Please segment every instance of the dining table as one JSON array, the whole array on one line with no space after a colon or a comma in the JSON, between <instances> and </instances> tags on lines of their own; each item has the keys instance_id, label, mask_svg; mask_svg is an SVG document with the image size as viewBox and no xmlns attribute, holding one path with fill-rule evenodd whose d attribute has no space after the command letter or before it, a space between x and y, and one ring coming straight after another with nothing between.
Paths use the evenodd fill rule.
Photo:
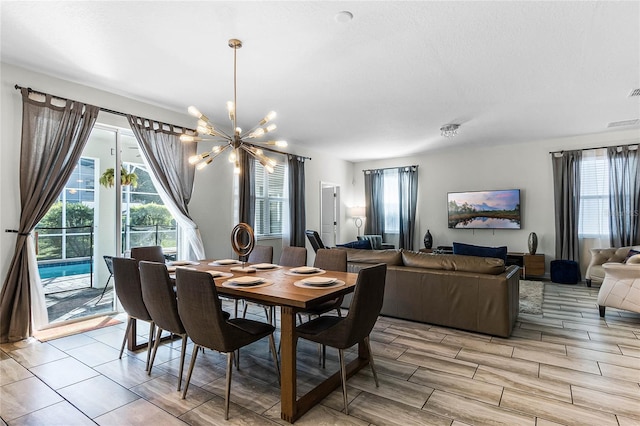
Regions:
<instances>
[{"instance_id":1,"label":"dining table","mask_svg":"<svg viewBox=\"0 0 640 426\"><path fill-rule=\"evenodd\" d=\"M357 273L318 270L314 273L309 273L312 269L303 269L306 273L294 273L300 269L269 264L254 268L248 263L244 269L242 264L231 264L226 260L221 264L214 260L200 260L188 265L176 266L209 272L213 275L217 290L220 295L241 298L264 305L280 307L281 311L280 333L281 339L281 352L280 356L281 368L281 419L293 423L333 391L341 385L341 379L339 371L324 380L311 390L299 398L297 394L297 372L296 349L297 344L296 325L296 317L298 312L309 309L316 305L354 291L357 278ZM358 344L358 357L347 365L347 378L369 364L369 354L364 340ZM335 284L327 286L308 286L299 284L308 276L336 278ZM255 276L264 280L260 285L228 285L230 273L235 278ZM222 272L224 276L214 277Z\"/></svg>"}]
</instances>

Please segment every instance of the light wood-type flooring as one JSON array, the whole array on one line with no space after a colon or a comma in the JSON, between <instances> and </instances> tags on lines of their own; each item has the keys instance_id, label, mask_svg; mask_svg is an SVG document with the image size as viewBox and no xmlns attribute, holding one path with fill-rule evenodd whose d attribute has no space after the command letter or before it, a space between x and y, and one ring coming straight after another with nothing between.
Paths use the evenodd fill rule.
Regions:
<instances>
[{"instance_id":1,"label":"light wood-type flooring","mask_svg":"<svg viewBox=\"0 0 640 426\"><path fill-rule=\"evenodd\" d=\"M296 423L300 425L453 425L496 424L519 425L640 425L640 315L608 308L605 320L599 318L596 302L597 288L546 283L543 315L521 315L511 338L505 339L380 316L371 338L381 386L376 388L369 368L348 380L349 416L344 414L341 391L335 391ZM176 390L180 340L162 345L150 377L144 371L146 352L128 353L120 360L118 352L125 326L121 324L43 343L32 340L0 346L0 416L8 425L143 425L280 424L279 388L265 339L242 350L240 372L234 369L229 422L224 420L225 357L210 350L199 356L187 397L184 401ZM338 370L337 352L329 348L326 369L319 367L316 346L300 340L298 392L306 391L322 377ZM264 320L261 308L250 305L252 318Z\"/></svg>"}]
</instances>

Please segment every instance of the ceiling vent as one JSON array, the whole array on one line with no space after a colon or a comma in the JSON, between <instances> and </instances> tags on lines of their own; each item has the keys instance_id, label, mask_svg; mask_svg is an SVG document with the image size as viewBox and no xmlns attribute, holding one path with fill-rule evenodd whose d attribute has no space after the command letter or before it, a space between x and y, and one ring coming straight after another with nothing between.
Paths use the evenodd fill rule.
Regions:
<instances>
[{"instance_id":1,"label":"ceiling vent","mask_svg":"<svg viewBox=\"0 0 640 426\"><path fill-rule=\"evenodd\" d=\"M640 96L640 88L636 89L633 89L630 93L628 97L633 97Z\"/></svg>"},{"instance_id":2,"label":"ceiling vent","mask_svg":"<svg viewBox=\"0 0 640 426\"><path fill-rule=\"evenodd\" d=\"M633 119L629 120L626 120L608 123L607 127L609 128L627 126L631 126L635 125L640 124L640 119Z\"/></svg>"}]
</instances>

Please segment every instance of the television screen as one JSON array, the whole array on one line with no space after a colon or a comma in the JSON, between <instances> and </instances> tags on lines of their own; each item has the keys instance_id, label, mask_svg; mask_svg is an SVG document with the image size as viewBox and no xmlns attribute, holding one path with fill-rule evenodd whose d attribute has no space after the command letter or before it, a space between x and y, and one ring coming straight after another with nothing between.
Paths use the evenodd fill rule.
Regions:
<instances>
[{"instance_id":1,"label":"television screen","mask_svg":"<svg viewBox=\"0 0 640 426\"><path fill-rule=\"evenodd\" d=\"M469 229L521 229L520 189L507 190L480 191L448 193L448 228Z\"/></svg>"}]
</instances>

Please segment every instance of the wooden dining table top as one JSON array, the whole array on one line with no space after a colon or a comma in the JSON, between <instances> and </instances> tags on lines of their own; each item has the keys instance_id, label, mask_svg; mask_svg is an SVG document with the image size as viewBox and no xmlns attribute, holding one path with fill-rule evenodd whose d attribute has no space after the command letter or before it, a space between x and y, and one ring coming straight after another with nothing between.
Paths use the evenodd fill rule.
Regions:
<instances>
[{"instance_id":1,"label":"wooden dining table top","mask_svg":"<svg viewBox=\"0 0 640 426\"><path fill-rule=\"evenodd\" d=\"M199 260L196 264L180 266L201 271L215 271L231 273L234 277L213 277L219 294L235 296L263 303L291 307L302 310L307 309L326 300L330 300L353 291L356 283L357 273L352 273L326 270L324 274L303 274L291 275L291 267L279 266L273 269L258 269L254 272L242 272L232 271L233 268L241 267L241 264L223 265L211 264L216 261L212 259ZM335 278L346 283L338 287L326 288L322 287L310 288L298 287L293 283L312 276L319 276L329 278ZM265 286L243 286L231 287L223 286L224 282L232 278L242 277L243 276L254 276L263 278L272 284ZM248 262L245 266L252 266Z\"/></svg>"}]
</instances>

